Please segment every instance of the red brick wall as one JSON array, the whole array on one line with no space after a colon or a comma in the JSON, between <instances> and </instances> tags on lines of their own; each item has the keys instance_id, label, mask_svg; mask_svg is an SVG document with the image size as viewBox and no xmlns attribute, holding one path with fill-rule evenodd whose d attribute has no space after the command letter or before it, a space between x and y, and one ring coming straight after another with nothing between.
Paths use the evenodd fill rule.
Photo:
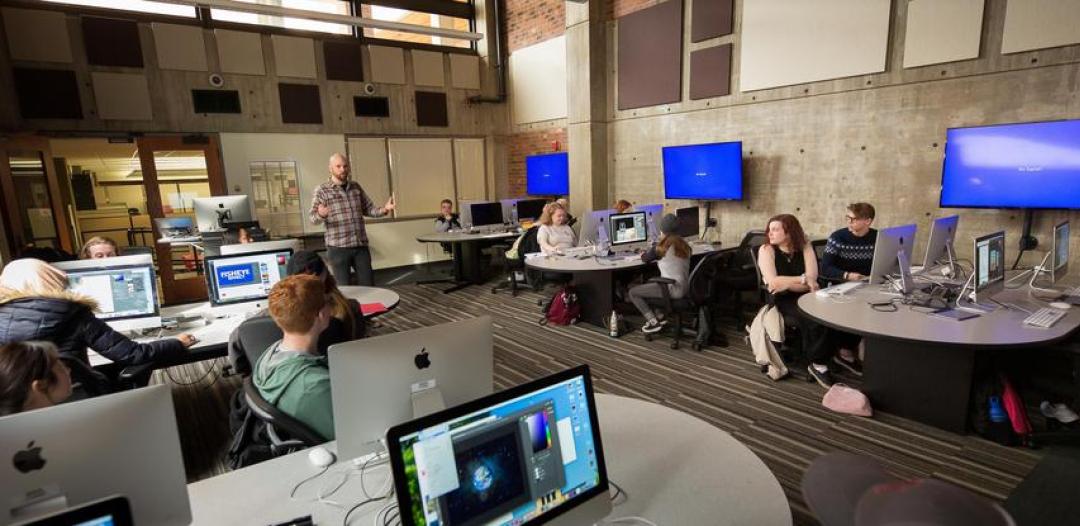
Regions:
<instances>
[{"instance_id":1,"label":"red brick wall","mask_svg":"<svg viewBox=\"0 0 1080 526\"><path fill-rule=\"evenodd\" d=\"M566 150L566 131L563 127L546 130L515 134L509 137L508 148L509 159L508 176L508 197L520 197L526 195L526 175L525 158L530 155L553 152L552 141L558 141L560 151Z\"/></svg>"},{"instance_id":2,"label":"red brick wall","mask_svg":"<svg viewBox=\"0 0 1080 526\"><path fill-rule=\"evenodd\" d=\"M510 53L522 48L526 47L563 35L565 31L565 0L510 0L505 3L505 15L507 31L507 45Z\"/></svg>"},{"instance_id":3,"label":"red brick wall","mask_svg":"<svg viewBox=\"0 0 1080 526\"><path fill-rule=\"evenodd\" d=\"M662 0L610 0L607 4L607 19L610 20L659 4Z\"/></svg>"}]
</instances>

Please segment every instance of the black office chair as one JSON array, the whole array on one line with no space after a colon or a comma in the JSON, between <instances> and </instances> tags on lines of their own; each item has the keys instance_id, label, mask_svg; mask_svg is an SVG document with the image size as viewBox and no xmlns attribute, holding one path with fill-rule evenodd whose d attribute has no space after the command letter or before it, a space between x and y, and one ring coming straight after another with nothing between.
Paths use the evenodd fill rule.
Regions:
<instances>
[{"instance_id":1,"label":"black office chair","mask_svg":"<svg viewBox=\"0 0 1080 526\"><path fill-rule=\"evenodd\" d=\"M822 275L820 271L822 262L827 244L828 239L820 239L811 241L812 246L818 263L819 273L818 283L823 288L836 284L845 282L843 279L833 278L829 278Z\"/></svg>"},{"instance_id":2,"label":"black office chair","mask_svg":"<svg viewBox=\"0 0 1080 526\"><path fill-rule=\"evenodd\" d=\"M756 270L755 258L757 248L766 241L766 236L763 230L750 230L744 237L738 246L719 251L723 255L717 264L724 270L716 277L716 294L718 300L722 299L726 301L717 301L717 305L726 305L731 307L731 311L738 327L746 326L744 294L750 292L759 293L761 281Z\"/></svg>"},{"instance_id":3,"label":"black office chair","mask_svg":"<svg viewBox=\"0 0 1080 526\"><path fill-rule=\"evenodd\" d=\"M329 441L302 422L283 412L265 400L254 385L250 376L243 380L243 389L245 400L254 417L265 423L270 442L271 452L274 456L278 456L328 442Z\"/></svg>"},{"instance_id":4,"label":"black office chair","mask_svg":"<svg viewBox=\"0 0 1080 526\"><path fill-rule=\"evenodd\" d=\"M785 362L794 362L802 351L801 344L797 351L789 342L799 342L798 323L798 319L793 315L786 315L782 314L785 328L785 337L782 348L778 349ZM758 251L760 244L751 250L751 254L753 259L759 293L762 299L762 304L775 305L775 296L769 292L767 286L764 281L758 262ZM808 381L814 381L808 375Z\"/></svg>"},{"instance_id":5,"label":"black office chair","mask_svg":"<svg viewBox=\"0 0 1080 526\"><path fill-rule=\"evenodd\" d=\"M659 284L662 295L660 299L648 301L651 305L659 307L669 320L674 316L672 349L678 349L684 330L684 313L691 317L696 316L694 327L696 338L692 345L693 350L701 351L707 344L712 328L711 312L709 306L712 300L712 291L715 277L722 271L718 263L724 255L718 251L704 255L689 275L686 294L681 298L671 299L668 285L675 283L674 279L659 277L652 278L647 282ZM653 334L646 334L645 339L651 342Z\"/></svg>"},{"instance_id":6,"label":"black office chair","mask_svg":"<svg viewBox=\"0 0 1080 526\"><path fill-rule=\"evenodd\" d=\"M232 374L250 375L259 358L269 346L283 337L283 333L270 316L265 315L248 318L235 329L236 338L231 343L229 354Z\"/></svg>"}]
</instances>

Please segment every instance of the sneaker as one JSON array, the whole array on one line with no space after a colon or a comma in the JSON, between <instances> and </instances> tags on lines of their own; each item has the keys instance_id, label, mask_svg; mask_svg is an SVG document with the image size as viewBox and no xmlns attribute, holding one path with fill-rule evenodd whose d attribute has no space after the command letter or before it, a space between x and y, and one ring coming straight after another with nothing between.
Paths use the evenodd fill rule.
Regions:
<instances>
[{"instance_id":1,"label":"sneaker","mask_svg":"<svg viewBox=\"0 0 1080 526\"><path fill-rule=\"evenodd\" d=\"M832 376L828 370L824 372L820 372L812 365L808 365L807 370L811 378L824 388L828 389L834 384Z\"/></svg>"},{"instance_id":2,"label":"sneaker","mask_svg":"<svg viewBox=\"0 0 1080 526\"><path fill-rule=\"evenodd\" d=\"M666 321L650 320L643 325L641 329L643 333L649 334L656 333L662 330L665 324L666 326Z\"/></svg>"},{"instance_id":3,"label":"sneaker","mask_svg":"<svg viewBox=\"0 0 1080 526\"><path fill-rule=\"evenodd\" d=\"M1040 406L1040 410L1045 417L1055 419L1062 423L1067 424L1080 420L1080 416L1063 403L1052 404L1047 401L1043 401Z\"/></svg>"},{"instance_id":4,"label":"sneaker","mask_svg":"<svg viewBox=\"0 0 1080 526\"><path fill-rule=\"evenodd\" d=\"M853 374L861 377L863 374L863 368L861 363L857 360L847 360L839 356L833 356L833 362L842 367Z\"/></svg>"}]
</instances>

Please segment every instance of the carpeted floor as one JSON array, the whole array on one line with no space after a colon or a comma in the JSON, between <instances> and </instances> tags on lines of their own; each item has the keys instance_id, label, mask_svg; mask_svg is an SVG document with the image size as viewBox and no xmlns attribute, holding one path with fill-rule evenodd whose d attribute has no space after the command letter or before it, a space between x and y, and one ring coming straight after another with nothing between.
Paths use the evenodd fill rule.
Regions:
<instances>
[{"instance_id":1,"label":"carpeted floor","mask_svg":"<svg viewBox=\"0 0 1080 526\"><path fill-rule=\"evenodd\" d=\"M490 313L495 321L495 387L504 388L584 362L591 366L597 391L653 401L690 413L732 434L755 452L776 475L789 500L796 524L815 524L801 497L798 481L811 460L830 450L845 450L868 455L881 461L889 470L902 477L934 477L951 482L1002 502L1042 458L1038 451L1000 446L977 437L956 435L886 414L863 418L834 414L821 407L822 388L797 378L774 383L760 374L734 323L722 328L732 343L728 348L711 348L699 353L689 349L671 350L665 337L647 343L638 330L617 340L592 326L540 327L537 300L543 296L530 291L513 298L504 293L492 295L487 287L476 287L446 296L435 286L402 285L393 287L401 296L400 306L382 318L377 334L433 325ZM239 378L218 378L222 362L206 362L157 372L154 381L173 384L189 481L200 480L225 471L221 457L228 446L228 401L239 386ZM846 383L857 385L857 378L842 378ZM702 488L704 494L724 488Z\"/></svg>"}]
</instances>

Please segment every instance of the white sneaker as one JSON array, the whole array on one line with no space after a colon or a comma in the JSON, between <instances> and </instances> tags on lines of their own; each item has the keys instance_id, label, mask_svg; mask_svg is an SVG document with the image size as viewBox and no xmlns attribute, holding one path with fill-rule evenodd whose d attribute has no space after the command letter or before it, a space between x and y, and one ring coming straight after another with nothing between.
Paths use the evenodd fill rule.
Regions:
<instances>
[{"instance_id":1,"label":"white sneaker","mask_svg":"<svg viewBox=\"0 0 1080 526\"><path fill-rule=\"evenodd\" d=\"M663 328L667 322L663 320L659 320L655 321L650 321L643 325L641 329L643 333L650 334L660 332Z\"/></svg>"},{"instance_id":2,"label":"white sneaker","mask_svg":"<svg viewBox=\"0 0 1080 526\"><path fill-rule=\"evenodd\" d=\"M1047 401L1043 401L1040 405L1040 410L1045 417L1049 418L1053 418L1064 424L1070 424L1080 419L1079 415L1066 405L1062 403L1052 404Z\"/></svg>"}]
</instances>

